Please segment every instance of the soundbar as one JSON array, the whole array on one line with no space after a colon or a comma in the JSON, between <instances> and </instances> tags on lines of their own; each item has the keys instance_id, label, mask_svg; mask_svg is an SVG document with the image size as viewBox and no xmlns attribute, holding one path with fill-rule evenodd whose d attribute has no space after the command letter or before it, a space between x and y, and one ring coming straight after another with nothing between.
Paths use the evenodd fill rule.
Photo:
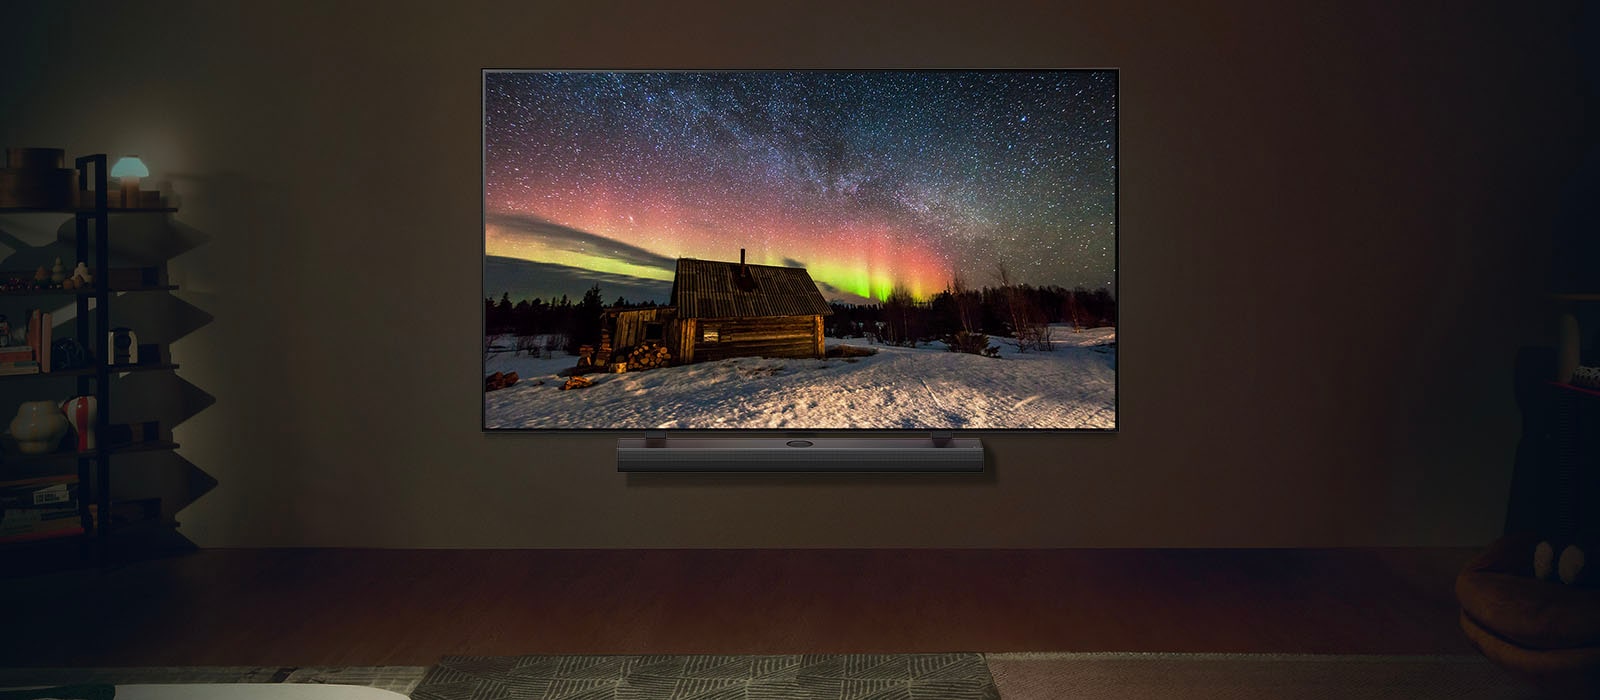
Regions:
<instances>
[{"instance_id":1,"label":"soundbar","mask_svg":"<svg viewBox=\"0 0 1600 700\"><path fill-rule=\"evenodd\" d=\"M765 438L678 437L648 436L644 438L618 438L617 463L619 472L983 472L984 454L980 439L936 436L919 438L866 438L844 437Z\"/></svg>"}]
</instances>

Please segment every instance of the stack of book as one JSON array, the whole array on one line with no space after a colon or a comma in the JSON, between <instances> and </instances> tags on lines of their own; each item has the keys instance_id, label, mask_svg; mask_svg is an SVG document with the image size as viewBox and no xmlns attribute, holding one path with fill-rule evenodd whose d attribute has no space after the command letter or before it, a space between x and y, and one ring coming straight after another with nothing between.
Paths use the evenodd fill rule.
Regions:
<instances>
[{"instance_id":1,"label":"stack of book","mask_svg":"<svg viewBox=\"0 0 1600 700\"><path fill-rule=\"evenodd\" d=\"M0 543L27 541L80 534L84 532L78 510L78 478L74 475L67 475L0 482Z\"/></svg>"},{"instance_id":2,"label":"stack of book","mask_svg":"<svg viewBox=\"0 0 1600 700\"><path fill-rule=\"evenodd\" d=\"M51 313L38 310L32 310L29 318L25 345L0 346L0 376L24 374L35 374L50 371L50 347L52 343L53 319Z\"/></svg>"}]
</instances>

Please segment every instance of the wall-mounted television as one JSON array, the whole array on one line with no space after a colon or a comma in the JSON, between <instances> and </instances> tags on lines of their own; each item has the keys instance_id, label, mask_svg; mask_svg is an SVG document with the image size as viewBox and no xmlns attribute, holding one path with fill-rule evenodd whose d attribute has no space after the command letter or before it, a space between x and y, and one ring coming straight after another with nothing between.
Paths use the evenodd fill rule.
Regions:
<instances>
[{"instance_id":1,"label":"wall-mounted television","mask_svg":"<svg viewBox=\"0 0 1600 700\"><path fill-rule=\"evenodd\" d=\"M1118 73L1114 70L485 70L483 76L484 430L897 431L1011 430L1110 431L1117 427Z\"/></svg>"}]
</instances>

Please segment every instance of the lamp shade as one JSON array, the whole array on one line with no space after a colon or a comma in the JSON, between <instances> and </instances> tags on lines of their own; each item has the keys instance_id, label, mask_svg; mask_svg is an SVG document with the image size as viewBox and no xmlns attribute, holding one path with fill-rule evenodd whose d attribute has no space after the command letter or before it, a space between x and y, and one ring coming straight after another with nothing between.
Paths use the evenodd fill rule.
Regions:
<instances>
[{"instance_id":1,"label":"lamp shade","mask_svg":"<svg viewBox=\"0 0 1600 700\"><path fill-rule=\"evenodd\" d=\"M119 178L128 176L139 177L147 177L149 173L148 169L136 155L127 155L118 160L111 169L110 176Z\"/></svg>"}]
</instances>

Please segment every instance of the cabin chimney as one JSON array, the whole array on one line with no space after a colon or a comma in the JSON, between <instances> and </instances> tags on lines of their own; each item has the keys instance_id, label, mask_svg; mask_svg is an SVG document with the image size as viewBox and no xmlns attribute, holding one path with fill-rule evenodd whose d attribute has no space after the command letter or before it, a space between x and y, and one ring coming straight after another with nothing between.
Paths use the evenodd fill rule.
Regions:
<instances>
[{"instance_id":1,"label":"cabin chimney","mask_svg":"<svg viewBox=\"0 0 1600 700\"><path fill-rule=\"evenodd\" d=\"M743 291L751 291L755 289L755 284L752 274L745 262L745 249L741 247L740 254L740 264L737 270L734 281L737 288Z\"/></svg>"}]
</instances>

